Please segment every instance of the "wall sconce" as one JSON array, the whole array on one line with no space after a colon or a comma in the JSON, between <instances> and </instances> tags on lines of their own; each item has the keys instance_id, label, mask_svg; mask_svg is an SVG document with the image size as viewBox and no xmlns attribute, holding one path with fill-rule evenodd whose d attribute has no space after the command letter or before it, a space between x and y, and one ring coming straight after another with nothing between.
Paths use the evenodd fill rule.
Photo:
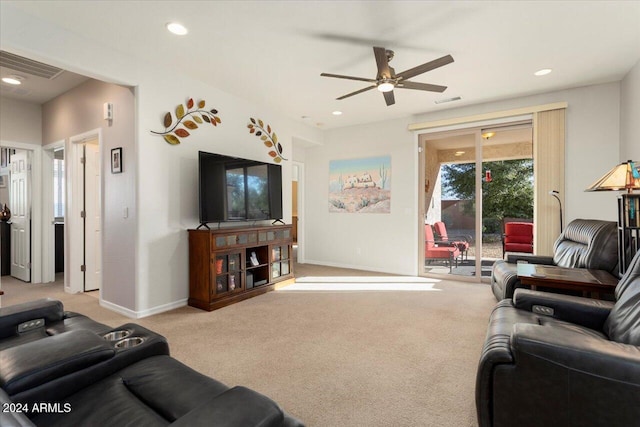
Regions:
<instances>
[{"instance_id":1,"label":"wall sconce","mask_svg":"<svg viewBox=\"0 0 640 427\"><path fill-rule=\"evenodd\" d=\"M481 133L481 137L486 140L490 139L491 137L495 136L496 132L488 131L489 132L485 132Z\"/></svg>"}]
</instances>

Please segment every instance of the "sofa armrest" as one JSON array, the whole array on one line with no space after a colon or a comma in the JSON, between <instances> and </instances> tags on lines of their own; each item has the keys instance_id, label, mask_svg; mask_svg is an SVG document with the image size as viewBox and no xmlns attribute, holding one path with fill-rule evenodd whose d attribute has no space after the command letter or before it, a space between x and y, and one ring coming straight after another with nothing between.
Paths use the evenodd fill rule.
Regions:
<instances>
[{"instance_id":1,"label":"sofa armrest","mask_svg":"<svg viewBox=\"0 0 640 427\"><path fill-rule=\"evenodd\" d=\"M0 389L0 426L5 427L36 427L27 416L29 409L20 404L16 405L9 397L4 390Z\"/></svg>"},{"instance_id":2,"label":"sofa armrest","mask_svg":"<svg viewBox=\"0 0 640 427\"><path fill-rule=\"evenodd\" d=\"M619 343L605 339L576 332L570 329L566 328L521 323L514 325L511 342L515 358L518 359L518 354L525 354L566 368L570 370L585 373L592 376L638 387L640 383L640 347Z\"/></svg>"},{"instance_id":3,"label":"sofa armrest","mask_svg":"<svg viewBox=\"0 0 640 427\"><path fill-rule=\"evenodd\" d=\"M18 333L17 328L22 323L38 319L44 319L44 324L62 320L64 317L63 303L59 301L47 298L0 308L0 339L14 336Z\"/></svg>"},{"instance_id":4,"label":"sofa armrest","mask_svg":"<svg viewBox=\"0 0 640 427\"><path fill-rule=\"evenodd\" d=\"M513 301L515 308L531 312L538 314L547 315L556 319L584 326L597 331L602 331L604 323L613 307L614 303L609 301L605 301L567 295L535 291L524 289L517 289L514 294Z\"/></svg>"},{"instance_id":5,"label":"sofa armrest","mask_svg":"<svg viewBox=\"0 0 640 427\"><path fill-rule=\"evenodd\" d=\"M504 322L504 315L511 315L517 313L517 310L506 310L503 308L508 308L512 306L512 301L508 299L504 299L496 305L490 318L486 337L478 365L476 376L476 392L475 394L477 414L480 426L484 427L491 425L490 421L491 417L492 407L491 397L493 384L493 372L497 365L512 365L514 362L510 344L512 328L506 328L504 324L511 324L511 321Z\"/></svg>"},{"instance_id":6,"label":"sofa armrest","mask_svg":"<svg viewBox=\"0 0 640 427\"><path fill-rule=\"evenodd\" d=\"M10 395L15 395L61 377L81 370L113 357L115 352L112 346L99 336L91 332L83 330L77 330L45 338L7 349L0 352L0 365L2 369L0 373L0 386Z\"/></svg>"},{"instance_id":7,"label":"sofa armrest","mask_svg":"<svg viewBox=\"0 0 640 427\"><path fill-rule=\"evenodd\" d=\"M263 395L244 387L236 386L214 397L210 401L200 405L175 421L170 425L174 427L184 427L214 425L218 427L232 427L241 426L282 427L284 416L282 411L275 402Z\"/></svg>"},{"instance_id":8,"label":"sofa armrest","mask_svg":"<svg viewBox=\"0 0 640 427\"><path fill-rule=\"evenodd\" d=\"M531 264L548 265L554 265L553 257L549 256L531 255L508 254L507 257L507 262L515 264L518 262L526 262Z\"/></svg>"}]
</instances>

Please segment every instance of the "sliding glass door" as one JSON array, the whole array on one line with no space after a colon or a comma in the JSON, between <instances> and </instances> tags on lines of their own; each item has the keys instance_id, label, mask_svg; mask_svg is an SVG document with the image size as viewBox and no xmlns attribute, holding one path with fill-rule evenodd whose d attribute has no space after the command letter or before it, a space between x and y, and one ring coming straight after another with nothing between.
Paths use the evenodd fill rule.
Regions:
<instances>
[{"instance_id":1,"label":"sliding glass door","mask_svg":"<svg viewBox=\"0 0 640 427\"><path fill-rule=\"evenodd\" d=\"M530 122L494 128L483 127L423 135L420 141L421 154L420 165L421 175L424 180L424 192L420 197L423 208L424 226L424 246L420 252L421 270L424 275L452 275L463 280L489 281L492 263L504 257L504 222L533 222L533 180L532 131Z\"/></svg>"}]
</instances>

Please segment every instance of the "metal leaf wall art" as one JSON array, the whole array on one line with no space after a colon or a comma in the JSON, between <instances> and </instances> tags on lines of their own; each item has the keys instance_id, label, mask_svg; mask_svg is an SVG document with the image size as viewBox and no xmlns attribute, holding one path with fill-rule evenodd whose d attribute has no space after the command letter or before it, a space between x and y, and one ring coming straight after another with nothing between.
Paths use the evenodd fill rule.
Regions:
<instances>
[{"instance_id":1,"label":"metal leaf wall art","mask_svg":"<svg viewBox=\"0 0 640 427\"><path fill-rule=\"evenodd\" d=\"M193 131L199 127L208 124L216 126L222 122L216 109L205 110L205 100L199 100L196 107L193 99L189 98L186 105L180 104L177 106L175 112L176 121L175 124L171 112L166 113L163 120L165 131L161 132L151 131L152 133L163 136L166 142L172 145L180 144L180 138L187 138L190 134L189 130Z\"/></svg>"},{"instance_id":2,"label":"metal leaf wall art","mask_svg":"<svg viewBox=\"0 0 640 427\"><path fill-rule=\"evenodd\" d=\"M273 158L274 162L279 163L283 160L288 160L282 156L283 151L283 147L278 141L276 133L272 131L271 127L267 123L266 128L263 121L259 119L250 118L251 123L247 125L251 134L254 134L262 140L264 144L269 150L268 154Z\"/></svg>"}]
</instances>

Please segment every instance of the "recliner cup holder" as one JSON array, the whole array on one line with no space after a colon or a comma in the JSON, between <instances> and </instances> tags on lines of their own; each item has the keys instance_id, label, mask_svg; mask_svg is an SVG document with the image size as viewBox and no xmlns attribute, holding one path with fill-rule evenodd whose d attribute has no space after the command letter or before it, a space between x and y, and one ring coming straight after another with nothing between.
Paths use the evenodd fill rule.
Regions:
<instances>
[{"instance_id":1,"label":"recliner cup holder","mask_svg":"<svg viewBox=\"0 0 640 427\"><path fill-rule=\"evenodd\" d=\"M143 343L144 339L140 337L131 337L120 340L115 345L116 349L117 348L123 349L130 348L137 346Z\"/></svg>"},{"instance_id":2,"label":"recliner cup holder","mask_svg":"<svg viewBox=\"0 0 640 427\"><path fill-rule=\"evenodd\" d=\"M122 340L126 338L130 335L131 335L131 332L127 330L117 330L108 333L104 335L103 336L104 339L110 341L117 341Z\"/></svg>"}]
</instances>

